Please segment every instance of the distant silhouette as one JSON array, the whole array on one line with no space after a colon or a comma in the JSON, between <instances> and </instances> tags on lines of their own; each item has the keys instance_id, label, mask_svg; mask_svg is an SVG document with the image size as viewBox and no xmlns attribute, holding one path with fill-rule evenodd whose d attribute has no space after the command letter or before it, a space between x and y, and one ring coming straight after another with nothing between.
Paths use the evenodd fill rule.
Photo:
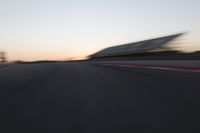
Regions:
<instances>
[{"instance_id":1,"label":"distant silhouette","mask_svg":"<svg viewBox=\"0 0 200 133\"><path fill-rule=\"evenodd\" d=\"M0 52L0 61L2 62L6 62L6 53L4 52Z\"/></svg>"}]
</instances>

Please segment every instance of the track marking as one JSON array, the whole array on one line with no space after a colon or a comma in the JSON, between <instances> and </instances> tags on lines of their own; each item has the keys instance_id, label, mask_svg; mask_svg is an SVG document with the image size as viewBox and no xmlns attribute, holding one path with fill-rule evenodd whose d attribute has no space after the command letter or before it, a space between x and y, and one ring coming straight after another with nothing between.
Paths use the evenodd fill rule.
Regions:
<instances>
[{"instance_id":1,"label":"track marking","mask_svg":"<svg viewBox=\"0 0 200 133\"><path fill-rule=\"evenodd\" d=\"M14 65L15 64L3 64L5 65L1 64L0 67L0 71L1 71L5 70Z\"/></svg>"},{"instance_id":2,"label":"track marking","mask_svg":"<svg viewBox=\"0 0 200 133\"><path fill-rule=\"evenodd\" d=\"M102 64L105 65L120 67L129 67L142 68L153 69L166 70L179 71L183 71L196 72L200 72L200 67L193 67L177 66L173 66L167 65L169 66L159 65L152 65L136 64L112 64L108 63L110 64Z\"/></svg>"}]
</instances>

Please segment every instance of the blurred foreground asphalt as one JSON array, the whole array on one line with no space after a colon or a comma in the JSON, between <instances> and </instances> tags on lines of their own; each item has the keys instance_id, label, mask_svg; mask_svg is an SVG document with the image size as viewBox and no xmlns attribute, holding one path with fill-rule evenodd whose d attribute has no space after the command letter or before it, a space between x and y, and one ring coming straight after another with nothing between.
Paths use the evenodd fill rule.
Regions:
<instances>
[{"instance_id":1,"label":"blurred foreground asphalt","mask_svg":"<svg viewBox=\"0 0 200 133\"><path fill-rule=\"evenodd\" d=\"M90 62L75 62L69 63L51 63L29 64L20 64L9 67L0 71L0 132L24 132L28 133L30 132L37 133L41 132L56 133L143 133L187 133L200 132L200 73L196 72L161 70L152 69L123 67L105 66Z\"/></svg>"}]
</instances>

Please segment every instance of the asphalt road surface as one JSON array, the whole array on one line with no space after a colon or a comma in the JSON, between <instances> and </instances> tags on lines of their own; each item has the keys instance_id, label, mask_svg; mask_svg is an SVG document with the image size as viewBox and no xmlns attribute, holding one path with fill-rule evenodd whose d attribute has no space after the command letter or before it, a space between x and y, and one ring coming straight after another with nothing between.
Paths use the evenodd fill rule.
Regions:
<instances>
[{"instance_id":1,"label":"asphalt road surface","mask_svg":"<svg viewBox=\"0 0 200 133\"><path fill-rule=\"evenodd\" d=\"M139 68L107 66L89 62L73 62L71 63L52 63L30 64L24 64L14 65L5 69L0 70L0 133L9 132L24 132L28 133L30 132L37 133L41 132L56 133L144 133L187 133L200 132L200 72L178 71Z\"/></svg>"}]
</instances>

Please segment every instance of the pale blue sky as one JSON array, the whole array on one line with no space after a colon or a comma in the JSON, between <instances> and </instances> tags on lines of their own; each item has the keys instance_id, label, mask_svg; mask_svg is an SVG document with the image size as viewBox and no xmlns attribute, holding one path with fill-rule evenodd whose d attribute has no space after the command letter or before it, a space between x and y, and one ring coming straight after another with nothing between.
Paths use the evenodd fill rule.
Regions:
<instances>
[{"instance_id":1,"label":"pale blue sky","mask_svg":"<svg viewBox=\"0 0 200 133\"><path fill-rule=\"evenodd\" d=\"M189 33L180 40L182 49L189 50L196 49L200 49L200 41L199 37L200 33L200 0L0 0L0 50L4 50L8 52L9 58L11 60L30 60L53 59L66 59L72 57L82 57L109 46L138 41L164 35L187 31Z\"/></svg>"}]
</instances>

